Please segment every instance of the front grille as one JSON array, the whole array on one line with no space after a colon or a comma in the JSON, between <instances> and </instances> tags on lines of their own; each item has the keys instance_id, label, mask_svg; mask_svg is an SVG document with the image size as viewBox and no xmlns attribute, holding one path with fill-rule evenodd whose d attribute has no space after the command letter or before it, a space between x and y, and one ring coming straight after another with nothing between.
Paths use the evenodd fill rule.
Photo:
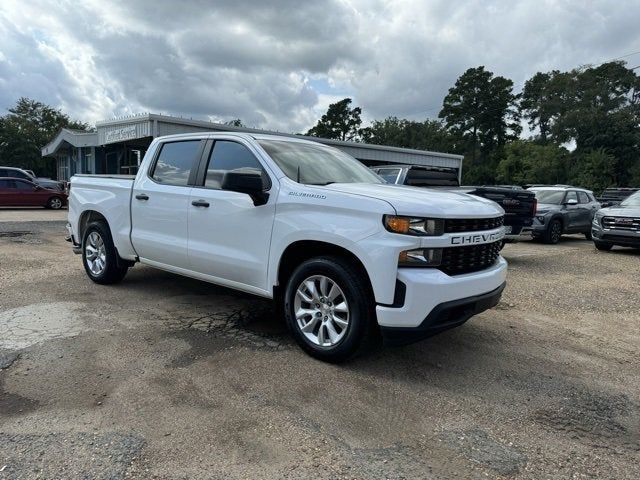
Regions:
<instances>
[{"instance_id":1,"label":"front grille","mask_svg":"<svg viewBox=\"0 0 640 480\"><path fill-rule=\"evenodd\" d=\"M607 229L623 230L632 231L640 231L640 218L624 217L603 217L602 222L603 227Z\"/></svg>"},{"instance_id":2,"label":"front grille","mask_svg":"<svg viewBox=\"0 0 640 480\"><path fill-rule=\"evenodd\" d=\"M501 246L502 240L491 243L461 247L451 247L443 249L440 270L449 275L456 275L473 272L485 269L493 265L497 261Z\"/></svg>"},{"instance_id":3,"label":"front grille","mask_svg":"<svg viewBox=\"0 0 640 480\"><path fill-rule=\"evenodd\" d=\"M445 233L470 232L477 231L489 230L501 227L504 222L504 216L499 216L501 217L489 218L452 219L445 219L444 232Z\"/></svg>"}]
</instances>

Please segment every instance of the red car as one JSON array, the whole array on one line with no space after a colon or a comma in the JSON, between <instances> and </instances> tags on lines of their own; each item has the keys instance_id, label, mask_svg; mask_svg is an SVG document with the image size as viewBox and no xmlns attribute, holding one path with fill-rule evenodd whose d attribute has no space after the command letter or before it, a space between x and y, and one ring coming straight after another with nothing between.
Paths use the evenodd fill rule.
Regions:
<instances>
[{"instance_id":1,"label":"red car","mask_svg":"<svg viewBox=\"0 0 640 480\"><path fill-rule=\"evenodd\" d=\"M0 206L41 206L52 209L59 209L67 204L67 195L63 192L44 188L26 180L15 178L0 178Z\"/></svg>"}]
</instances>

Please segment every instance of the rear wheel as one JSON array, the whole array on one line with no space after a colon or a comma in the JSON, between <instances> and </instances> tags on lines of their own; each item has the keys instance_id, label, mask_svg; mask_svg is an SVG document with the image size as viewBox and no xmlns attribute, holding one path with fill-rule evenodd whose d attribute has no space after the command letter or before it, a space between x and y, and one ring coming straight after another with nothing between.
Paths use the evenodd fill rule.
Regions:
<instances>
[{"instance_id":1,"label":"rear wheel","mask_svg":"<svg viewBox=\"0 0 640 480\"><path fill-rule=\"evenodd\" d=\"M594 246L595 244L596 249L603 251L608 251L612 249L613 245L609 243L598 241L594 241Z\"/></svg>"},{"instance_id":2,"label":"rear wheel","mask_svg":"<svg viewBox=\"0 0 640 480\"><path fill-rule=\"evenodd\" d=\"M97 221L89 224L84 233L82 245L82 257L85 270L90 279L95 282L101 284L112 284L120 282L127 273L128 267L119 264L118 254L113 242L109 228L105 222L101 221Z\"/></svg>"},{"instance_id":3,"label":"rear wheel","mask_svg":"<svg viewBox=\"0 0 640 480\"><path fill-rule=\"evenodd\" d=\"M309 354L324 361L335 362L344 361L370 346L375 333L375 314L373 298L367 280L355 265L338 257L318 257L306 261L296 268L288 281L284 297L285 318L298 344Z\"/></svg>"},{"instance_id":4,"label":"rear wheel","mask_svg":"<svg viewBox=\"0 0 640 480\"><path fill-rule=\"evenodd\" d=\"M554 219L549 224L544 234L543 239L545 243L552 244L557 244L562 236L562 224L560 220Z\"/></svg>"},{"instance_id":5,"label":"rear wheel","mask_svg":"<svg viewBox=\"0 0 640 480\"><path fill-rule=\"evenodd\" d=\"M52 196L48 201L46 206L48 208L56 210L62 208L63 204L63 203L61 198L57 196Z\"/></svg>"}]
</instances>

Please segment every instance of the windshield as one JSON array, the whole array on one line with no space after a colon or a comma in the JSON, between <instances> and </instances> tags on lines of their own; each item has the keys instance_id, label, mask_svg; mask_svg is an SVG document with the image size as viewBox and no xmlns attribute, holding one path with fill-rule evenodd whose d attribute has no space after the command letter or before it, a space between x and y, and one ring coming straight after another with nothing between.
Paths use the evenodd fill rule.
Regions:
<instances>
[{"instance_id":1,"label":"windshield","mask_svg":"<svg viewBox=\"0 0 640 480\"><path fill-rule=\"evenodd\" d=\"M532 190L534 193L538 203L541 204L555 204L560 205L564 198L565 194L565 190Z\"/></svg>"},{"instance_id":2,"label":"windshield","mask_svg":"<svg viewBox=\"0 0 640 480\"><path fill-rule=\"evenodd\" d=\"M260 145L283 171L288 178L301 183L315 185L326 185L332 183L384 183L379 177L355 159L339 150L321 145L315 145L296 142L273 140L259 140Z\"/></svg>"},{"instance_id":3,"label":"windshield","mask_svg":"<svg viewBox=\"0 0 640 480\"><path fill-rule=\"evenodd\" d=\"M621 202L620 205L625 207L628 206L640 206L640 191L633 194Z\"/></svg>"}]
</instances>

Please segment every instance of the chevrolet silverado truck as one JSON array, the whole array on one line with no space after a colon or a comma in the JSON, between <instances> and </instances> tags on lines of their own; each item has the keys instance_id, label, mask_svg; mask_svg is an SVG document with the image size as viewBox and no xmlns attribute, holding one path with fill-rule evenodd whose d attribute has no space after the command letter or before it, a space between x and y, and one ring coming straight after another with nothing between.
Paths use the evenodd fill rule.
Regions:
<instances>
[{"instance_id":1,"label":"chevrolet silverado truck","mask_svg":"<svg viewBox=\"0 0 640 480\"><path fill-rule=\"evenodd\" d=\"M637 192L623 200L616 206L601 209L596 212L592 224L592 238L597 249L606 251L611 249L615 245L640 249L640 191Z\"/></svg>"},{"instance_id":2,"label":"chevrolet silverado truck","mask_svg":"<svg viewBox=\"0 0 640 480\"><path fill-rule=\"evenodd\" d=\"M534 215L536 211L536 200L533 194L519 187L503 186L460 186L456 169L444 167L437 167L413 165L384 165L370 168L391 184L435 188L464 193L488 199L497 203L505 212L504 224L505 228L505 235L504 242L513 242L533 238L532 226Z\"/></svg>"},{"instance_id":3,"label":"chevrolet silverado truck","mask_svg":"<svg viewBox=\"0 0 640 480\"><path fill-rule=\"evenodd\" d=\"M418 188L390 186L352 157L336 149L305 140L286 137L237 133L201 133L159 137L152 142L135 176L76 175L71 179L68 234L90 280L102 285L120 281L135 262L275 300L300 346L310 354L325 361L340 362L383 340L398 344L417 340L464 323L468 318L497 304L505 286L507 263L498 253L504 236L503 210L492 201L460 193L435 192Z\"/></svg>"}]
</instances>

